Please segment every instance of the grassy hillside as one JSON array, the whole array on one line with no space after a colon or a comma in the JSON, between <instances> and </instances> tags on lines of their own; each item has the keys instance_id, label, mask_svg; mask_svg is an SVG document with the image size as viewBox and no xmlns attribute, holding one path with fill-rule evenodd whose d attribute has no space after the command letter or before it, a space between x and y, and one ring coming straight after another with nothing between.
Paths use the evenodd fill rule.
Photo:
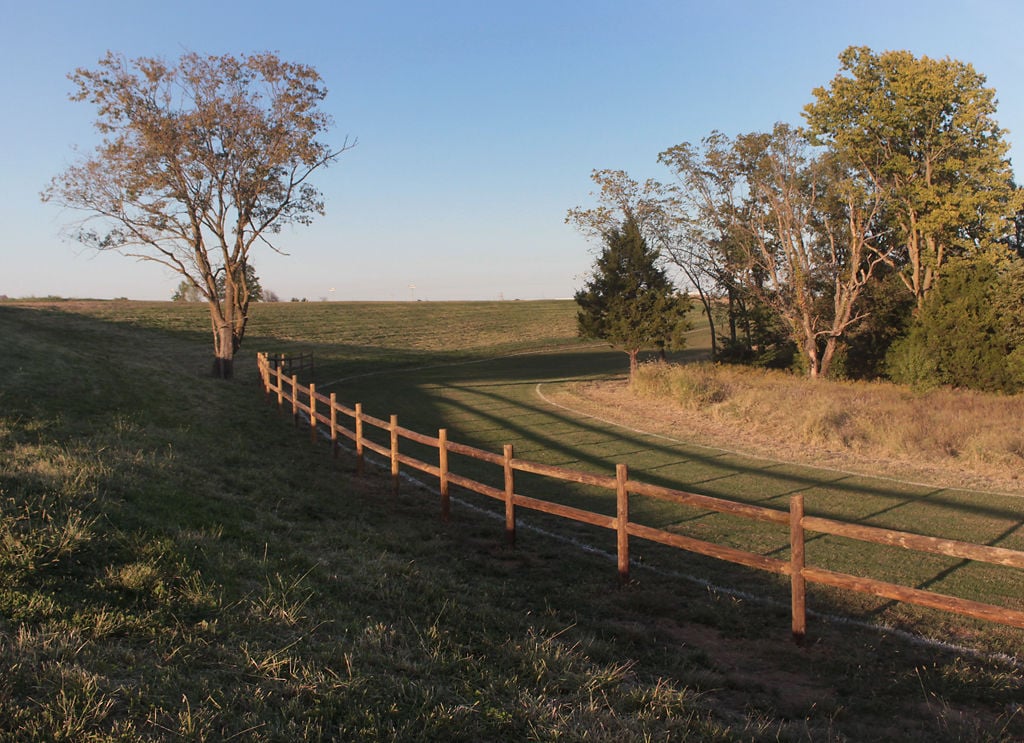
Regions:
<instances>
[{"instance_id":1,"label":"grassy hillside","mask_svg":"<svg viewBox=\"0 0 1024 743\"><path fill-rule=\"evenodd\" d=\"M502 545L501 525L482 511L460 508L452 525L439 524L434 493L407 489L395 499L386 478L373 473L358 479L348 456L333 460L262 401L245 369L229 384L205 377L210 342L201 310L166 304L98 303L53 308L0 305L0 440L0 740L678 740L861 740L865 739L1010 740L1024 736L1022 667L1014 660L969 655L911 643L896 634L822 622L811 645L800 649L786 642L787 609L649 570L621 590L605 557L526 532L515 552ZM315 348L322 375L340 378L391 365L443 363L541 348L581 347L572 337L571 303L436 304L359 306L264 306L254 318L242 361L269 344ZM572 372L616 369L618 354L548 358Z\"/></svg>"},{"instance_id":2,"label":"grassy hillside","mask_svg":"<svg viewBox=\"0 0 1024 743\"><path fill-rule=\"evenodd\" d=\"M575 304L567 299L524 302L337 302L259 303L252 306L244 344L240 352L242 362L252 359L256 351L314 350L320 365L348 374L379 368L423 363L439 359L450 361L525 349L580 343L576 336ZM86 315L141 329L169 331L183 340L191 339L212 357L212 344L207 306L202 303L67 300L60 302L37 302L30 305Z\"/></svg>"}]
</instances>

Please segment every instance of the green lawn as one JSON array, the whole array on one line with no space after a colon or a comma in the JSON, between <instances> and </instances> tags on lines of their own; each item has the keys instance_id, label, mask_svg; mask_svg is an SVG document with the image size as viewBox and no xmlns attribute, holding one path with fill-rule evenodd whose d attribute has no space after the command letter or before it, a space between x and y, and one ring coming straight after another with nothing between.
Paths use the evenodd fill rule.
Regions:
<instances>
[{"instance_id":1,"label":"green lawn","mask_svg":"<svg viewBox=\"0 0 1024 743\"><path fill-rule=\"evenodd\" d=\"M287 304L258 307L233 382L208 379L209 334L201 308L158 303L107 302L51 308L0 305L0 333L7 343L0 359L0 740L861 740L865 739L1012 740L1024 736L1022 667L1012 659L944 650L853 624L813 622L811 644L801 649L788 642L788 607L723 589L760 580L683 554L652 550L631 586L618 588L614 563L566 541L609 539L590 531L524 532L515 551L503 546L501 522L487 516L488 502L464 497L447 526L439 522L436 492L406 487L394 498L385 472L356 477L352 457L311 444L257 394L252 358L256 350L315 350L320 380L347 402L362 401L374 415L400 414L403 425L431 432L443 424L463 441L489 447L514 442L518 455L589 468L628 458L635 472L722 494L760 487L755 465L608 429L544 405L536 383L622 372L625 357L575 340L570 302L518 303ZM960 497L906 493L891 484L822 482L822 475L774 467L762 498L775 499L800 486L820 502L876 498L862 513ZM981 647L1020 648L1020 633L994 632L977 638ZM686 459L702 470L685 478ZM706 574L721 589L691 580Z\"/></svg>"}]
</instances>

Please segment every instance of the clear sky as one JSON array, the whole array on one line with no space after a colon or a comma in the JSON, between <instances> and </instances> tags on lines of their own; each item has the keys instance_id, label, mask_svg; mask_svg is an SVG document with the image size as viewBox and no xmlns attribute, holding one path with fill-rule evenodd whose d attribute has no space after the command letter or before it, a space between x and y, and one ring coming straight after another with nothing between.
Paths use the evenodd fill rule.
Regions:
<instances>
[{"instance_id":1,"label":"clear sky","mask_svg":"<svg viewBox=\"0 0 1024 743\"><path fill-rule=\"evenodd\" d=\"M592 169L622 168L638 179L670 177L657 162L657 153L679 142L696 141L716 128L730 135L770 128L777 120L797 123L814 87L827 84L838 71L838 52L853 44L970 61L998 92L1000 120L1019 160L1024 157L1024 52L1019 42L1024 6L1019 0L877 0L800 2L780 0L583 0L281 1L182 0L172 3L37 0L5 3L0 26L0 58L3 62L0 179L0 295L168 299L179 281L167 269L112 254L95 254L61 235L74 216L40 200L39 193L55 174L96 143L90 106L68 101L68 71L93 66L108 49L125 55L176 58L185 50L211 54L269 51L317 67L330 91L325 106L337 123L330 140L358 139L358 145L315 180L326 196L327 215L311 226L284 230L277 241L288 257L257 250L251 258L265 286L285 299L522 299L571 297L593 262L592 248L563 219L568 208L589 203Z\"/></svg>"}]
</instances>

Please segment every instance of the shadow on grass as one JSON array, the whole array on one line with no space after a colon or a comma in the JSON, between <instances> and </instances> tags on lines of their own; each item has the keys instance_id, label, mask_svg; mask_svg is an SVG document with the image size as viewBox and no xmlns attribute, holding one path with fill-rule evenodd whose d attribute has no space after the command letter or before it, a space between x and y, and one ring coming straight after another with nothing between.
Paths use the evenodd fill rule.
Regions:
<instances>
[{"instance_id":1,"label":"shadow on grass","mask_svg":"<svg viewBox=\"0 0 1024 743\"><path fill-rule=\"evenodd\" d=\"M764 464L750 458L653 436L577 415L541 402L534 391L539 383L606 377L621 370L620 355L602 351L579 350L568 352L544 352L529 356L479 360L430 369L388 370L379 375L339 382L345 396L357 396L371 416L384 414L379 405L399 413L403 425L424 432L435 430L431 424L448 427L450 439L500 453L502 443L513 443L518 457L611 475L617 462L629 463L632 476L653 484L733 500L787 509L789 497L800 492L808 495L809 512L848 521L956 538L939 527L997 520L999 524L978 524L986 535L977 542L997 546L1013 536L1024 523L1020 510L998 497L967 496L954 490L928 488L780 463ZM517 475L517 492L610 514L614 509L614 495L584 490L572 484ZM709 518L709 512L683 514L666 508L644 523L669 529ZM970 563L959 561L923 579L911 580L920 588L934 587ZM500 468L490 467L489 477L479 474L489 466L468 462L464 474L500 488ZM931 525L915 528L915 514L902 512L916 505L924 505L938 513ZM764 549L766 555L788 554L788 547ZM810 535L809 543L831 539L826 535ZM892 515L899 524L884 523Z\"/></svg>"},{"instance_id":2,"label":"shadow on grass","mask_svg":"<svg viewBox=\"0 0 1024 743\"><path fill-rule=\"evenodd\" d=\"M368 413L382 418L394 412L402 416L402 425L426 432L449 423L451 439L499 452L502 443L514 443L519 457L609 474L617 461L629 463L633 476L654 484L734 500L785 507L787 498L799 492L809 495L809 512L857 523L877 523L880 517L897 515L911 505L926 504L953 519L1000 519L1001 527L984 542L994 545L1009 539L1024 523L1019 511L988 498L964 499L954 491L937 489L914 493L899 485L848 474L828 474L788 464L765 464L733 454L661 439L578 416L538 401L534 391L539 383L620 376L625 366L625 354L574 344L566 349L523 353L515 348L414 350L369 344L295 342L267 335L249 335L236 367L240 378L255 372L254 357L257 350L315 353L322 392L334 387L352 403L363 402ZM152 328L159 305L132 317L91 317L156 342L162 338L195 344L197 356L210 346L208 333L187 325L202 319L205 307L194 308L193 319ZM522 492L607 513L611 496L533 477L521 477ZM56 343L64 333L88 334L88 327L63 308L2 308L6 313L33 312L48 319L37 327L52 334ZM703 521L712 514L664 510L652 512L651 526L671 528ZM923 587L938 584L965 565L953 564L918 584ZM700 358L704 350L694 349L674 356L675 362ZM500 485L500 472L477 478ZM850 505L874 504L865 512L851 513ZM764 554L781 554L784 550L771 547ZM814 535L811 542L826 538Z\"/></svg>"},{"instance_id":3,"label":"shadow on grass","mask_svg":"<svg viewBox=\"0 0 1024 743\"><path fill-rule=\"evenodd\" d=\"M635 432L623 427L579 417L547 405L509 397L488 389L505 390L516 387L532 389L538 384L582 378L572 374L561 378L538 376L521 379L442 385L440 392L469 392L475 397L509 408L514 401L515 415L507 417L490 412L486 406L467 403L446 394L444 404L493 424L494 430L507 431L509 441L529 441L558 456L561 461L581 464L594 470L610 472L623 457L644 452L653 453L664 462L640 468L648 482L707 495L741 500L750 503L766 504L820 488L825 488L849 495L870 495L890 501L886 506L858 516L857 523L865 523L912 503L927 501L955 515L968 514L1012 520L1018 526L1024 524L1020 509L1007 505L1002 507L955 500L956 490L937 488L913 495L867 476L837 473L812 474L813 470L782 463L759 465L739 455L683 443L657 443L658 437ZM752 475L787 489L769 494L745 493L710 485L745 475ZM659 470L685 464L714 467L719 473L694 482L657 474ZM559 367L574 362L586 366L588 357L601 357L597 354L555 354L549 366ZM628 448L611 458L597 452L612 443L624 443ZM573 429L573 436L582 437L585 447L563 433L563 427ZM815 515L848 515L834 509L823 509ZM409 387L394 396L410 396L415 387ZM600 376L604 370L598 368L589 376ZM547 432L556 428L561 432L557 435ZM476 445L479 441L469 440L464 443Z\"/></svg>"}]
</instances>

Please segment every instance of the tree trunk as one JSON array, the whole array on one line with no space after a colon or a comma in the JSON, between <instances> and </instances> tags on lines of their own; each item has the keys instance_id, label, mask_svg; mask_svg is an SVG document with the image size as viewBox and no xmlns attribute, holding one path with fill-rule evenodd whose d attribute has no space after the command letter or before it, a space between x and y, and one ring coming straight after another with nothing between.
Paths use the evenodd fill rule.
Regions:
<instances>
[{"instance_id":1,"label":"tree trunk","mask_svg":"<svg viewBox=\"0 0 1024 743\"><path fill-rule=\"evenodd\" d=\"M733 290L731 286L728 290L728 318L730 342L735 349L737 341L737 311L736 302ZM749 330L747 336L748 346L750 341Z\"/></svg>"},{"instance_id":2,"label":"tree trunk","mask_svg":"<svg viewBox=\"0 0 1024 743\"><path fill-rule=\"evenodd\" d=\"M708 320L711 346L711 356L712 360L716 360L718 356L717 349L717 340L715 322L712 314L713 304L711 297L698 287L698 292L700 300L703 306Z\"/></svg>"},{"instance_id":3,"label":"tree trunk","mask_svg":"<svg viewBox=\"0 0 1024 743\"><path fill-rule=\"evenodd\" d=\"M818 379L821 375L821 363L819 351L817 344L817 339L811 329L805 326L803 335L802 344L803 350L808 367L808 376L812 379Z\"/></svg>"},{"instance_id":4,"label":"tree trunk","mask_svg":"<svg viewBox=\"0 0 1024 743\"><path fill-rule=\"evenodd\" d=\"M822 378L827 378L830 374L833 359L838 346L838 337L829 335L819 363L819 373Z\"/></svg>"},{"instance_id":5,"label":"tree trunk","mask_svg":"<svg viewBox=\"0 0 1024 743\"><path fill-rule=\"evenodd\" d=\"M223 379L230 379L233 375L233 359L235 347L233 341L232 325L230 319L226 317L222 306L215 296L208 303L212 327L214 346L214 359L212 367L212 376Z\"/></svg>"},{"instance_id":6,"label":"tree trunk","mask_svg":"<svg viewBox=\"0 0 1024 743\"><path fill-rule=\"evenodd\" d=\"M215 283L211 291L213 296L209 300L209 307L214 339L215 356L212 370L213 376L225 379L233 378L233 358L240 346L247 321L247 310L249 303L248 286L235 280L237 270L225 270L223 296L219 296ZM237 271L244 271L244 266Z\"/></svg>"},{"instance_id":7,"label":"tree trunk","mask_svg":"<svg viewBox=\"0 0 1024 743\"><path fill-rule=\"evenodd\" d=\"M213 368L213 376L223 379L231 379L233 375L233 362L234 348L232 328L230 324L224 323L218 329L218 339L217 346L215 350L215 358Z\"/></svg>"}]
</instances>

